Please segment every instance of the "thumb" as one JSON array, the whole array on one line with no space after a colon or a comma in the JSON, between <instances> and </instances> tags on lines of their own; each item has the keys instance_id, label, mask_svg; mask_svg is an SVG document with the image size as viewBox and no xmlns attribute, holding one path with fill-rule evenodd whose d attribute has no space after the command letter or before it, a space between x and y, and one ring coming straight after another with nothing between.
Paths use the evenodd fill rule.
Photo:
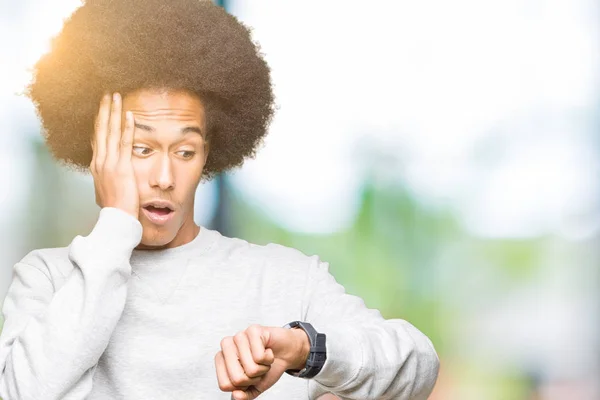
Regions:
<instances>
[{"instance_id":1,"label":"thumb","mask_svg":"<svg viewBox=\"0 0 600 400\"><path fill-rule=\"evenodd\" d=\"M305 346L305 342L308 338L304 332L300 330L277 327L268 327L268 335L269 339L265 346L266 349L271 349L274 355L275 359L279 359L292 365L296 362L300 353L302 353Z\"/></svg>"},{"instance_id":2,"label":"thumb","mask_svg":"<svg viewBox=\"0 0 600 400\"><path fill-rule=\"evenodd\" d=\"M260 381L255 385L249 387L246 391L250 396L247 400L253 399L257 397L262 393L266 391L278 382L279 380L285 372L287 368L285 362L276 359L267 373L261 377Z\"/></svg>"}]
</instances>

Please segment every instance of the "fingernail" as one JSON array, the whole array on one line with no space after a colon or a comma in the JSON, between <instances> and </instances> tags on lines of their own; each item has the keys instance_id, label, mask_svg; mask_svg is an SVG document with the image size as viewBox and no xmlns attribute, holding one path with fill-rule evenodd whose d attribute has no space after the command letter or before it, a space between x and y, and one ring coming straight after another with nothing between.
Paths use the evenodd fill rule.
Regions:
<instances>
[{"instance_id":1,"label":"fingernail","mask_svg":"<svg viewBox=\"0 0 600 400\"><path fill-rule=\"evenodd\" d=\"M118 101L119 95L118 93L114 93L113 95L113 99L114 101Z\"/></svg>"}]
</instances>

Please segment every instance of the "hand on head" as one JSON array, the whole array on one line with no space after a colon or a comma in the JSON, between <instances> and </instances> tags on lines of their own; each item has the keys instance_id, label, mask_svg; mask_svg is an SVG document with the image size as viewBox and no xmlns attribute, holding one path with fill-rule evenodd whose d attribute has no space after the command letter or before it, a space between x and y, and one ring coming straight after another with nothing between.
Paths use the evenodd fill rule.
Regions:
<instances>
[{"instance_id":1,"label":"hand on head","mask_svg":"<svg viewBox=\"0 0 600 400\"><path fill-rule=\"evenodd\" d=\"M139 196L134 171L131 160L135 124L133 115L130 111L125 114L126 118L124 128L122 128L122 97L116 92L112 97L108 94L103 97L96 120L94 136L92 140L93 156L90 165L90 170L94 179L96 202L100 207L111 207L118 208L139 219Z\"/></svg>"}]
</instances>

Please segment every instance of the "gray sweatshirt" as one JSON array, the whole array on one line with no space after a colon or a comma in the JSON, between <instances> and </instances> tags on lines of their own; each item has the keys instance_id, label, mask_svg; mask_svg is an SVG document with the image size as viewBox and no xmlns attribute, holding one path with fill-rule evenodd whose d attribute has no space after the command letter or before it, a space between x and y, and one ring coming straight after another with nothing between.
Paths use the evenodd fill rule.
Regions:
<instances>
[{"instance_id":1,"label":"gray sweatshirt","mask_svg":"<svg viewBox=\"0 0 600 400\"><path fill-rule=\"evenodd\" d=\"M367 308L360 298L347 294L328 271L328 264L290 248L272 244L261 246L228 237L203 227L193 241L179 247L158 251L133 250L141 241L142 227L138 220L115 208L103 208L95 227L87 237L77 236L68 247L37 250L30 253L14 266L14 276L3 306L5 322L0 338L0 395L4 400L27 399L43 400L120 399L134 400L163 399L230 399L230 394L221 392L217 383L214 360L222 338L233 335L253 324L280 326L295 320L307 321L327 336L327 361L321 372L310 380L285 375L259 399L314 399L323 393L332 392L344 399L426 399L437 378L439 362L431 341L413 326L402 320L385 320L378 311Z\"/></svg>"}]
</instances>

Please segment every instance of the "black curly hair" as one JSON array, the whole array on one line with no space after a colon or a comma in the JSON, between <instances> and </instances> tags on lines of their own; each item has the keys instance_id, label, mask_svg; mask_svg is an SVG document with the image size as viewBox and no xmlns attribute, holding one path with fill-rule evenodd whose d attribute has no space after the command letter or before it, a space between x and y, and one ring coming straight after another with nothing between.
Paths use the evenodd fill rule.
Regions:
<instances>
[{"instance_id":1,"label":"black curly hair","mask_svg":"<svg viewBox=\"0 0 600 400\"><path fill-rule=\"evenodd\" d=\"M139 89L183 89L198 95L206 109L208 138L211 150L202 177L208 180L220 172L240 166L246 157L253 157L266 132L274 112L274 101L269 70L258 45L252 40L250 30L220 7L206 0L87 0L65 22L61 31L52 41L51 50L36 63L32 81L25 92L35 105L43 126L45 140L55 158L64 164L80 171L87 171L92 158L91 139L100 99L105 92L118 92L123 95Z\"/></svg>"}]
</instances>

